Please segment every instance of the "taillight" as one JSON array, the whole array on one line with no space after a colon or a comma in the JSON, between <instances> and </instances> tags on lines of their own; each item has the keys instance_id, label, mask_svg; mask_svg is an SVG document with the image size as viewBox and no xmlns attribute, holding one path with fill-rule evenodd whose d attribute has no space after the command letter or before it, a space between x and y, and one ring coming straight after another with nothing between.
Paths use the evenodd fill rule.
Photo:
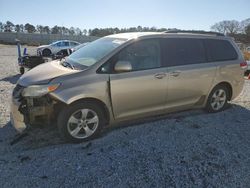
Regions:
<instances>
[{"instance_id":1,"label":"taillight","mask_svg":"<svg viewBox=\"0 0 250 188\"><path fill-rule=\"evenodd\" d=\"M247 68L248 65L247 62L241 62L240 65L241 68L243 69Z\"/></svg>"}]
</instances>

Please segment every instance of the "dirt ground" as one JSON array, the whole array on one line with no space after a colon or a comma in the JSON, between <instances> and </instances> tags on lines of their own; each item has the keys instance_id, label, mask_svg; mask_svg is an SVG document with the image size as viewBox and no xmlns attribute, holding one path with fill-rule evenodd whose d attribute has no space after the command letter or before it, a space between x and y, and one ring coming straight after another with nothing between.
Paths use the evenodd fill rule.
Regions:
<instances>
[{"instance_id":1,"label":"dirt ground","mask_svg":"<svg viewBox=\"0 0 250 188\"><path fill-rule=\"evenodd\" d=\"M250 116L250 81L246 81L243 92L238 98L231 102L230 108L223 112L209 115L201 110L195 110L172 114L140 121L105 130L101 137L86 143L76 144L66 144L60 140L56 129L53 125L42 128L33 128L28 135L15 144L11 144L17 133L12 127L9 121L9 107L12 89L19 78L16 46L0 45L0 128L0 165L0 187L77 187L194 187L250 187L250 126L249 122ZM28 52L35 53L34 47L28 47Z\"/></svg>"}]
</instances>

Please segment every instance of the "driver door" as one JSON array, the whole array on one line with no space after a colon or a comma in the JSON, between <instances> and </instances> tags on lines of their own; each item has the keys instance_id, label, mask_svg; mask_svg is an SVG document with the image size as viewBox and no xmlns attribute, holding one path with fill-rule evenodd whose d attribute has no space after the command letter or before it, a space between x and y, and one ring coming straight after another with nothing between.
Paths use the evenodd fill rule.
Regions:
<instances>
[{"instance_id":1,"label":"driver door","mask_svg":"<svg viewBox=\"0 0 250 188\"><path fill-rule=\"evenodd\" d=\"M111 97L113 109L114 114L116 119L123 119L130 118L134 116L137 117L156 113L162 110L166 102L167 87L167 83L166 68L162 67L161 54L161 50L160 43L158 39L145 39L147 40L138 41L129 46L125 48L117 54L116 62L123 61L131 62L130 63L132 66L132 71L119 73L115 72L110 75L110 81Z\"/></svg>"}]
</instances>

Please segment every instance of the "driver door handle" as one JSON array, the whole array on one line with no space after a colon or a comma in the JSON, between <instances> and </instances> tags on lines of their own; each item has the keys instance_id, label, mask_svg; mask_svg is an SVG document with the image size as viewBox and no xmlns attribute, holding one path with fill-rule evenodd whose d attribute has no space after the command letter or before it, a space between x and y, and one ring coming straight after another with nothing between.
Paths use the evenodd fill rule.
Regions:
<instances>
[{"instance_id":1,"label":"driver door handle","mask_svg":"<svg viewBox=\"0 0 250 188\"><path fill-rule=\"evenodd\" d=\"M153 76L158 79L162 79L162 78L166 77L166 73L158 73Z\"/></svg>"}]
</instances>

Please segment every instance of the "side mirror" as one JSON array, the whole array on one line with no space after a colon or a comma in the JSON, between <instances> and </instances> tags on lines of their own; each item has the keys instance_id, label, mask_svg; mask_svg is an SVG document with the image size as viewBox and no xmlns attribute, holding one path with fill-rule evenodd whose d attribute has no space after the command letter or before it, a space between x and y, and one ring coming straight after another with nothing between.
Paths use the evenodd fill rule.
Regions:
<instances>
[{"instance_id":1,"label":"side mirror","mask_svg":"<svg viewBox=\"0 0 250 188\"><path fill-rule=\"evenodd\" d=\"M130 72L132 70L132 66L130 62L128 61L118 61L115 66L114 69L116 72Z\"/></svg>"}]
</instances>

